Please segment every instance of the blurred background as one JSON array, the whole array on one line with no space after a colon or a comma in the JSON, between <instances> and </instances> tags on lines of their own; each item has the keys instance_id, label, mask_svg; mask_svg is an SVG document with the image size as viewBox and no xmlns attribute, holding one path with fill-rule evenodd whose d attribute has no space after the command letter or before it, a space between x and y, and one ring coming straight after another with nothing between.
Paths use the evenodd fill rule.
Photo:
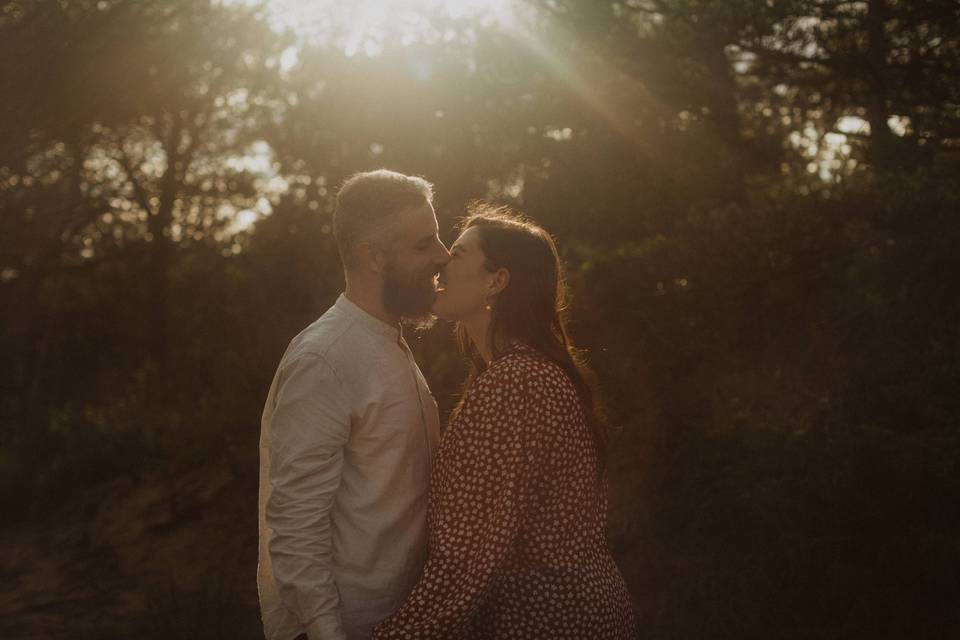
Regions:
<instances>
[{"instance_id":1,"label":"blurred background","mask_svg":"<svg viewBox=\"0 0 960 640\"><path fill-rule=\"evenodd\" d=\"M331 305L343 284L329 223L337 185L352 172L382 167L425 176L435 184L442 237L447 242L466 202L480 197L515 205L556 234L572 290L572 331L599 374L616 425L611 481L610 543L632 590L644 639L957 638L960 630L960 6L955 0L355 0L220 0L25 0L0 3L0 543L0 638L259 638L255 583L257 451L260 410L287 340ZM446 325L410 339L445 414L453 406L465 373Z\"/></svg>"}]
</instances>

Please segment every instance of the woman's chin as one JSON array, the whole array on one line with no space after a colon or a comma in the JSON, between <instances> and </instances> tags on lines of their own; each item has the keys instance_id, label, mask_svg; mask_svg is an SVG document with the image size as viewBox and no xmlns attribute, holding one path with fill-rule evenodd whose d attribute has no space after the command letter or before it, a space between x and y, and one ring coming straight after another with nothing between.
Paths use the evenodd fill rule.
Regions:
<instances>
[{"instance_id":1,"label":"woman's chin","mask_svg":"<svg viewBox=\"0 0 960 640\"><path fill-rule=\"evenodd\" d=\"M435 300L430 313L437 318L444 321L453 322L459 320L453 312L445 306L442 299L443 295L441 292Z\"/></svg>"},{"instance_id":2,"label":"woman's chin","mask_svg":"<svg viewBox=\"0 0 960 640\"><path fill-rule=\"evenodd\" d=\"M439 308L435 305L431 311L431 314L440 320L450 322L455 322L457 319L447 312L441 308Z\"/></svg>"}]
</instances>

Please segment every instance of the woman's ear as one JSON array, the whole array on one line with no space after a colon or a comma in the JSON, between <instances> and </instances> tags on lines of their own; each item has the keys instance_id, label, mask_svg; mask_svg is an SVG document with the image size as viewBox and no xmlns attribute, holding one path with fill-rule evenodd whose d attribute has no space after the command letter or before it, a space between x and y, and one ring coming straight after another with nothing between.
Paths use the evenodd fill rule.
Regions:
<instances>
[{"instance_id":1,"label":"woman's ear","mask_svg":"<svg viewBox=\"0 0 960 640\"><path fill-rule=\"evenodd\" d=\"M508 269L501 267L492 274L492 278L490 282L488 293L489 296L495 296L502 292L508 285L510 280L510 273Z\"/></svg>"}]
</instances>

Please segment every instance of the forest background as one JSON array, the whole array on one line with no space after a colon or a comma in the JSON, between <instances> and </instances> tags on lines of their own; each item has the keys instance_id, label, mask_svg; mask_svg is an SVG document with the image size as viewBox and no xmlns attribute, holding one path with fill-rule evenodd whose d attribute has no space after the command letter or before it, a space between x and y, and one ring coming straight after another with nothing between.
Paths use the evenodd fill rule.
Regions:
<instances>
[{"instance_id":1,"label":"forest background","mask_svg":"<svg viewBox=\"0 0 960 640\"><path fill-rule=\"evenodd\" d=\"M960 635L960 162L960 5L954 0L530 0L481 4L384 0L297 14L307 3L174 0L19 0L0 8L0 501L0 635L5 638L259 638L255 590L257 450L260 411L274 370L288 340L333 302L343 282L329 224L336 186L354 171L383 167L425 176L435 184L443 240L449 241L466 202L483 197L524 210L557 237L568 270L573 335L597 370L615 423L610 539L633 594L644 638L946 638ZM460 392L465 367L444 324L410 340L445 414Z\"/></svg>"}]
</instances>

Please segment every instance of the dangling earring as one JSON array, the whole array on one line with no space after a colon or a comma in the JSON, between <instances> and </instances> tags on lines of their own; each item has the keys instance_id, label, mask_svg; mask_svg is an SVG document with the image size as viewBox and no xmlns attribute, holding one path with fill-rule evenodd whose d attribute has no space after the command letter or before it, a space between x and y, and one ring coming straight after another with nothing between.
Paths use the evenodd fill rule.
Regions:
<instances>
[{"instance_id":1,"label":"dangling earring","mask_svg":"<svg viewBox=\"0 0 960 640\"><path fill-rule=\"evenodd\" d=\"M490 303L489 301L485 301L485 310L489 312L492 308Z\"/></svg>"}]
</instances>

